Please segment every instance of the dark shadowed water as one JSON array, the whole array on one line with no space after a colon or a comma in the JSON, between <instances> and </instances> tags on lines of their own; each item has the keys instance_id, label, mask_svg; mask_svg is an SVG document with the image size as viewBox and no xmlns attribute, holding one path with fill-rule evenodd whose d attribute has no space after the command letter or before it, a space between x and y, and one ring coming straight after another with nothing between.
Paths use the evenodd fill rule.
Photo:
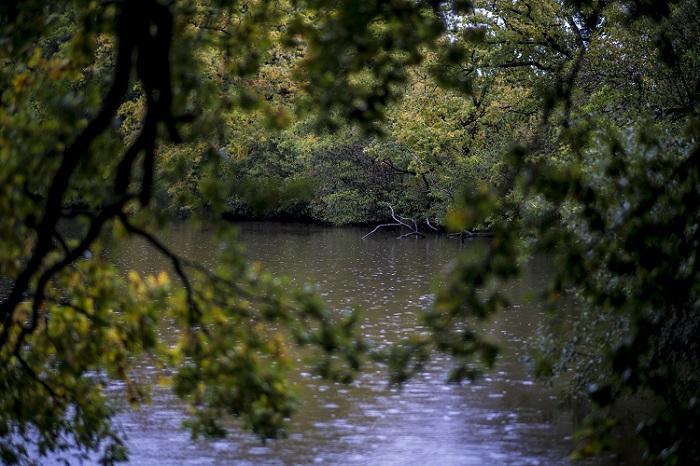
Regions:
<instances>
[{"instance_id":1,"label":"dark shadowed water","mask_svg":"<svg viewBox=\"0 0 700 466\"><path fill-rule=\"evenodd\" d=\"M527 371L526 344L543 318L542 311L527 298L546 280L548 265L544 259L529 263L524 277L508 287L514 305L488 324L488 332L502 344L504 350L495 369L475 383L458 386L444 383L449 361L439 357L423 375L408 383L402 391L387 389L386 374L377 368L365 373L351 386L332 385L303 372L295 384L304 398L303 406L291 422L289 438L264 444L257 438L234 428L226 439L191 442L188 432L181 429L185 408L164 388L154 388L152 405L118 415L117 422L127 435L133 465L187 464L290 465L568 465L574 428L574 414L562 406L555 390L533 380ZM338 311L354 306L363 310L362 329L368 338L385 345L417 329L416 313L430 305L433 280L460 251L459 241L440 237L417 240L398 240L388 233L361 240L364 229L263 223L242 223L241 235L251 259L261 261L269 271L290 276L296 284L313 283L330 306ZM159 234L162 239L178 253L209 264L216 246L211 234L177 226ZM135 241L112 252L119 265L150 273L168 268L165 261L143 243ZM481 240L466 244L464 248L480 248L485 244ZM582 464L609 464L600 459ZM145 375L153 369L144 366Z\"/></svg>"},{"instance_id":2,"label":"dark shadowed water","mask_svg":"<svg viewBox=\"0 0 700 466\"><path fill-rule=\"evenodd\" d=\"M505 348L495 370L476 383L457 386L444 383L448 362L438 358L429 370L400 391L387 389L386 376L380 369L365 374L351 387L332 385L303 372L297 384L305 402L291 424L289 438L264 444L256 437L236 430L225 440L191 442L188 433L180 429L184 408L164 389L155 389L152 405L120 416L118 421L127 435L133 464L186 464L373 465L569 465L568 454L572 446L573 415L557 401L556 391L532 380L526 368L526 344L543 318L542 311L527 298L546 280L547 262L540 260L528 265L524 277L510 287L509 293L515 305L488 324L489 331ZM433 280L460 250L460 242L440 237L417 240L396 240L392 234L380 234L363 241L361 229L254 223L243 223L240 232L251 259L261 261L269 271L290 276L298 284L313 283L332 309L361 308L365 317L361 327L369 339L387 344L417 329L416 313L430 304ZM181 254L206 263L212 261L215 245L212 235L185 228L173 228L160 234L164 241ZM135 242L117 252L117 259L123 266L154 273L168 264L143 243ZM463 247L484 247L478 240Z\"/></svg>"}]
</instances>

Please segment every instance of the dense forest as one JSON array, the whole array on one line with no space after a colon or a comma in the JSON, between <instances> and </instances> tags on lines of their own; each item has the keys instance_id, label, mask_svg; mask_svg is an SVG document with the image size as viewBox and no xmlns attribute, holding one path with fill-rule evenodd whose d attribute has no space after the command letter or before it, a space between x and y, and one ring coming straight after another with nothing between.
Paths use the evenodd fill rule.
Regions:
<instances>
[{"instance_id":1,"label":"dense forest","mask_svg":"<svg viewBox=\"0 0 700 466\"><path fill-rule=\"evenodd\" d=\"M644 126L657 128L661 132L681 131L684 115L691 110L692 85L695 74L695 34L684 20L695 12L680 12L662 27L647 19L628 26L623 11L607 12L604 32L589 31L577 24L576 10L568 11L555 3L536 2L514 9L510 3L489 2L474 5L475 13L467 18L445 18L447 33L415 66L400 70L406 73L393 91L402 98L381 109L382 115L369 133L339 121L322 121L336 131L318 132L318 113L290 118L314 93L313 85L299 75L304 58L303 46L290 49L278 43L266 52L255 75L236 79L227 72L225 54L212 52L204 56L207 78L214 82L220 99L251 99L244 108L227 109L209 149L219 154L216 177L224 173L228 182L220 196L223 211L235 217L307 218L335 224L375 222L388 218L387 202L408 216L444 223L448 211L464 189L478 190L483 185L503 192L504 199L513 201L519 211L537 215L537 205L519 202L512 169L503 156L515 142L529 141L539 131L539 153L550 161L566 163L568 150L561 138L558 119L542 127L543 102L578 58L577 74L568 116L572 124L595 121L596 131ZM178 167L179 172L163 174L176 181L163 186L162 207L183 216L194 209L208 209L214 201L207 196L208 181L202 147L163 152L163 171ZM660 28L672 30L673 45L688 54L666 67L660 67L656 47ZM372 83L368 77L357 76L357 93L364 94ZM346 104L365 113L362 97ZM282 131L270 131L271 126L283 125ZM138 108L139 100L135 94L132 104ZM359 118L375 118L370 113Z\"/></svg>"},{"instance_id":2,"label":"dense forest","mask_svg":"<svg viewBox=\"0 0 700 466\"><path fill-rule=\"evenodd\" d=\"M630 399L649 400L654 412L641 418L636 433L645 445L644 462L683 465L700 462L700 316L699 312L700 188L700 3L696 0L354 1L179 0L55 1L24 0L0 4L0 460L20 465L72 447L101 453L106 464L127 459L125 444L110 423L114 413L102 387L120 379L130 403L146 401L148 388L130 377L135 357L154 357L177 395L192 406L191 429L195 435L224 435L221 419L232 415L264 439L279 436L296 405L287 376L295 367L288 348L311 347L318 373L335 382L350 382L368 359L386 364L390 383L402 384L421 371L436 351L452 357L451 382L473 379L496 361L499 349L474 327L510 304L498 285L517 277L523 259L546 253L556 268L551 284L537 295L551 309L553 325L534 346L535 370L540 377L565 379L573 393L588 400L590 411L574 456L591 456L613 447L616 405ZM342 225L391 223L393 214L424 235L484 231L491 236L484 254L459 256L435 290L435 304L420 318L428 330L381 352L362 339L356 314L339 317L310 290L297 290L246 261L231 228L240 219L281 219ZM214 225L221 236L220 262L214 269L189 260L159 240L156 228L174 220ZM142 238L171 263L172 275L122 274L102 251L129 235ZM181 329L177 345L164 344L157 329L168 318ZM576 302L573 318L562 328L554 324L562 298Z\"/></svg>"}]
</instances>

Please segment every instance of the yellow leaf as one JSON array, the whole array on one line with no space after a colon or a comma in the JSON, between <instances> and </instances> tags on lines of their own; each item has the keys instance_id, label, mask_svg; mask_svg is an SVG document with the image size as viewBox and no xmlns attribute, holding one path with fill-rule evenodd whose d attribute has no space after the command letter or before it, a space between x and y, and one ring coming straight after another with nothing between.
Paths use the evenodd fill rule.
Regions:
<instances>
[{"instance_id":1,"label":"yellow leaf","mask_svg":"<svg viewBox=\"0 0 700 466\"><path fill-rule=\"evenodd\" d=\"M15 76L12 82L14 88L16 92L20 92L24 90L24 89L30 81L30 75L27 71Z\"/></svg>"}]
</instances>

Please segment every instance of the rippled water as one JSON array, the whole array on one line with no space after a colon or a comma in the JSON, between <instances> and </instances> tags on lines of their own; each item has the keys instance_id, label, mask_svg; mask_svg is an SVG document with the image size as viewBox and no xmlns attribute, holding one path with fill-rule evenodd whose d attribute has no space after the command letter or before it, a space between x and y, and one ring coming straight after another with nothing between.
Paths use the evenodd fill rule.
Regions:
<instances>
[{"instance_id":1,"label":"rippled water","mask_svg":"<svg viewBox=\"0 0 700 466\"><path fill-rule=\"evenodd\" d=\"M154 388L152 405L120 414L117 421L127 435L132 464L352 465L567 465L572 444L573 414L561 406L554 390L533 380L526 368L526 343L544 317L539 308L527 299L545 280L548 264L542 260L529 264L523 278L510 286L509 293L514 305L488 324L488 332L501 342L504 351L495 369L476 383L459 385L445 384L448 362L438 357L425 373L408 383L402 391L387 389L386 374L378 369L364 374L352 386L332 385L303 372L295 383L305 402L292 421L288 439L263 443L257 438L234 428L226 439L192 442L181 426L185 409L166 389ZM251 259L261 261L268 270L292 277L297 284L312 283L334 310L355 306L363 310L362 328L369 339L386 344L416 328L416 313L430 304L433 279L460 250L459 241L437 236L422 240L397 240L390 232L361 240L363 229L263 223L242 223L241 236ZM211 234L183 228L172 228L159 234L164 241L181 254L207 263L211 262L215 245ZM168 267L164 260L144 244L135 241L112 253L122 266L152 272ZM464 245L467 249L483 247L483 242L477 241ZM609 464L604 460L598 459L584 464Z\"/></svg>"}]
</instances>

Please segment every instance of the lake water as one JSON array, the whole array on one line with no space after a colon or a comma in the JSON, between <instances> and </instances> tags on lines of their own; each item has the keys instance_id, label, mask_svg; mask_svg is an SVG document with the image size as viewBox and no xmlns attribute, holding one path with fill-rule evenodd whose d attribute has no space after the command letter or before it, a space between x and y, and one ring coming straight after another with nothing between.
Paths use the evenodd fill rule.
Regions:
<instances>
[{"instance_id":1,"label":"lake water","mask_svg":"<svg viewBox=\"0 0 700 466\"><path fill-rule=\"evenodd\" d=\"M501 343L503 351L495 368L475 383L453 385L444 383L450 361L438 356L424 374L406 384L402 391L387 388L387 376L379 367L366 372L351 386L333 385L302 371L294 383L304 398L302 406L289 425L289 438L262 443L258 438L233 427L228 438L193 442L181 427L185 407L165 388L154 388L152 404L135 411L125 411L116 420L127 436L132 465L188 464L285 465L568 465L575 423L573 412L562 406L555 389L534 380L527 370L527 344L544 318L543 311L528 298L547 280L547 260L532 260L522 278L507 287L513 306L487 324L488 332ZM397 240L391 232L382 232L362 241L366 229L267 223L243 223L239 225L250 259L260 261L270 272L290 276L296 284L312 283L332 309L361 308L363 316L362 330L369 339L385 345L417 329L417 314L431 303L433 281L462 248L484 247L483 239L460 245L459 241L439 236L422 239ZM160 233L161 239L180 254L210 264L216 247L212 234L176 226ZM145 243L132 241L112 253L119 265L149 273L168 268L167 262ZM575 464L595 465L612 464L611 460L597 459ZM145 365L141 369L146 376L153 369Z\"/></svg>"}]
</instances>

